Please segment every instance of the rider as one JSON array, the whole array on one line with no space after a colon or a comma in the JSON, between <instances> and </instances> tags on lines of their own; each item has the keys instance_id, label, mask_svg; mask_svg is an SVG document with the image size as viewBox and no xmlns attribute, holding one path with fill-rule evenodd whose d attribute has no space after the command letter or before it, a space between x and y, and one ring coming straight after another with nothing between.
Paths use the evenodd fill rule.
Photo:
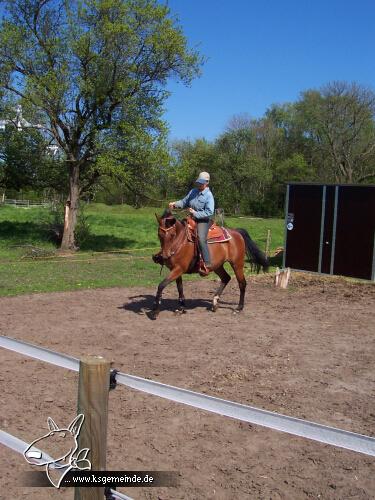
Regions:
<instances>
[{"instance_id":1,"label":"rider","mask_svg":"<svg viewBox=\"0 0 375 500\"><path fill-rule=\"evenodd\" d=\"M199 244L204 262L204 266L199 271L202 276L207 276L212 269L207 241L210 217L214 214L214 200L213 195L209 187L210 175L208 172L201 172L196 181L196 188L193 188L183 199L169 203L169 208L188 208L190 213L195 221L197 222L197 228Z\"/></svg>"}]
</instances>

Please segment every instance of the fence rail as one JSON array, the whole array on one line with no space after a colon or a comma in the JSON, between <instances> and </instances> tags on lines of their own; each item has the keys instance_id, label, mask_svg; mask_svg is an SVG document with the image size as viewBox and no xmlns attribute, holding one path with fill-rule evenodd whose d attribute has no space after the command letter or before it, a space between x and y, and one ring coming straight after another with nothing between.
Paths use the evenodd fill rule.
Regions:
<instances>
[{"instance_id":1,"label":"fence rail","mask_svg":"<svg viewBox=\"0 0 375 500\"><path fill-rule=\"evenodd\" d=\"M48 207L52 204L49 202L42 202L30 200L26 200L8 199L6 198L1 201L0 199L0 203L1 203L5 205L13 206L22 208L43 207Z\"/></svg>"},{"instance_id":2,"label":"fence rail","mask_svg":"<svg viewBox=\"0 0 375 500\"><path fill-rule=\"evenodd\" d=\"M372 456L375 456L375 438L368 436L313 422L296 418L207 395L131 375L119 372L115 375L117 383L142 392L224 416L251 423L297 436ZM4 336L0 336L0 347L62 367L75 371L79 371L79 360L76 358Z\"/></svg>"}]
</instances>

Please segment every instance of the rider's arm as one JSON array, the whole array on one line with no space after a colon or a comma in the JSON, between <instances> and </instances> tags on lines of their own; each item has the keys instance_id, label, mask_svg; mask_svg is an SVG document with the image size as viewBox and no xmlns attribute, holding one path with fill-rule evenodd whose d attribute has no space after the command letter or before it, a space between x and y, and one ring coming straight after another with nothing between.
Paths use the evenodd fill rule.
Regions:
<instances>
[{"instance_id":1,"label":"rider's arm","mask_svg":"<svg viewBox=\"0 0 375 500\"><path fill-rule=\"evenodd\" d=\"M175 208L180 208L182 209L187 207L193 191L192 189L184 198L175 202L174 203Z\"/></svg>"}]
</instances>

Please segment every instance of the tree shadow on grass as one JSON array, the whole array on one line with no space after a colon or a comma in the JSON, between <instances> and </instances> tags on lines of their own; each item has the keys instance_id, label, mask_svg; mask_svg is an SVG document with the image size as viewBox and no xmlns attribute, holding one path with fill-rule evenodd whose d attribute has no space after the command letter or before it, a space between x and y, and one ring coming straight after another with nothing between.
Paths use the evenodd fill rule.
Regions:
<instances>
[{"instance_id":1,"label":"tree shadow on grass","mask_svg":"<svg viewBox=\"0 0 375 500\"><path fill-rule=\"evenodd\" d=\"M31 244L38 246L38 244L43 245L47 243L54 243L53 241L51 229L48 223L25 222L9 221L0 221L0 240L2 244L10 247L21 246ZM80 250L91 251L108 251L128 248L135 245L137 241L126 238L121 238L111 235L89 235L85 241L80 246Z\"/></svg>"},{"instance_id":2,"label":"tree shadow on grass","mask_svg":"<svg viewBox=\"0 0 375 500\"><path fill-rule=\"evenodd\" d=\"M135 247L136 241L132 239L126 238L119 238L115 236L111 235L90 235L86 240L79 245L81 250L88 251L107 251L125 249L131 250L131 246Z\"/></svg>"},{"instance_id":3,"label":"tree shadow on grass","mask_svg":"<svg viewBox=\"0 0 375 500\"><path fill-rule=\"evenodd\" d=\"M48 233L45 225L43 224L32 222L20 222L0 221L0 239L3 243L7 243L10 245L20 245L39 241L48 242Z\"/></svg>"}]
</instances>

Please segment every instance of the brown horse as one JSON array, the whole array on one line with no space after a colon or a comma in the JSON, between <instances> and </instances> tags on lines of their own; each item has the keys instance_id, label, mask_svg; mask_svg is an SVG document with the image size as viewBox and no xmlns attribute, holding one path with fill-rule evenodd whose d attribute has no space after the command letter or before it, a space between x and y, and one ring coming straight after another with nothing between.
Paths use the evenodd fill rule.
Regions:
<instances>
[{"instance_id":1,"label":"brown horse","mask_svg":"<svg viewBox=\"0 0 375 500\"><path fill-rule=\"evenodd\" d=\"M198 272L196 250L196 245L188 236L188 225L186 219L181 221L175 218L170 211L165 211L162 218L155 214L159 224L158 235L161 245L161 252L153 257L154 261L167 266L171 273L159 284L153 308L150 317L156 319L160 311L160 302L164 288L173 281L176 281L179 297L179 306L177 311L185 313L185 300L183 290L182 275L186 273ZM211 258L212 270L219 276L221 283L214 296L212 306L212 312L217 310L220 296L231 278L224 268L224 263L229 262L233 269L239 285L240 293L239 303L236 312L242 311L244 306L246 283L244 272L244 264L246 254L252 263L256 265L259 271L261 265L265 271L269 264L267 258L254 243L245 229L228 229L231 239L225 242L208 244Z\"/></svg>"}]
</instances>

